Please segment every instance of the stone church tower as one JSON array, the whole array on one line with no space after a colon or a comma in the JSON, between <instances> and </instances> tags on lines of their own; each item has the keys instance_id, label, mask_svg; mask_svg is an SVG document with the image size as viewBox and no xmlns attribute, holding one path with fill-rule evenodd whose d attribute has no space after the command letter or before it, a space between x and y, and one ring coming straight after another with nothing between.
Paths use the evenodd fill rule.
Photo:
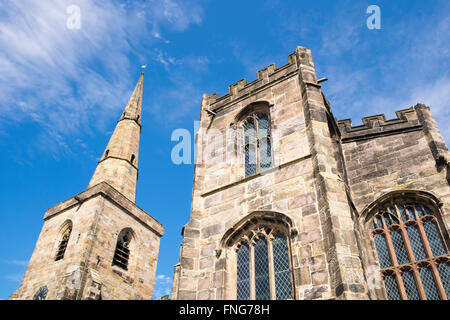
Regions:
<instances>
[{"instance_id":1,"label":"stone church tower","mask_svg":"<svg viewBox=\"0 0 450 320\"><path fill-rule=\"evenodd\" d=\"M44 216L44 224L20 287L9 299L151 299L155 277L160 238L164 232L163 226L135 204L138 173L139 140L141 129L141 111L144 73L142 73L134 91L114 131L91 180L86 190L63 202L47 210Z\"/></svg>"},{"instance_id":2,"label":"stone church tower","mask_svg":"<svg viewBox=\"0 0 450 320\"><path fill-rule=\"evenodd\" d=\"M421 104L397 112L397 119L386 120L383 114L363 118L363 125L353 127L350 120L337 121L321 89L321 80L317 79L310 50L299 47L288 58L288 63L278 68L273 64L257 72L257 79L249 83L244 79L230 86L226 96L203 95L197 139L191 214L190 219L183 229L179 264L175 266L172 299L448 299L450 294L449 228L450 224L450 174L449 153L429 108Z\"/></svg>"}]
</instances>

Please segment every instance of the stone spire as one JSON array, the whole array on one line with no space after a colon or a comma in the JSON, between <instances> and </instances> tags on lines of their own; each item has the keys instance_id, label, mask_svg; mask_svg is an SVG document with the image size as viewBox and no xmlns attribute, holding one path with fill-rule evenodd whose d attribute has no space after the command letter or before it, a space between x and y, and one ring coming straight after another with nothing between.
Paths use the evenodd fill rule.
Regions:
<instances>
[{"instance_id":1,"label":"stone spire","mask_svg":"<svg viewBox=\"0 0 450 320\"><path fill-rule=\"evenodd\" d=\"M130 200L135 202L136 194L136 187L138 176L138 166L139 142L141 127L141 115L144 71L142 73L137 84L113 133L90 182L88 188L93 186L103 181L109 184Z\"/></svg>"}]
</instances>

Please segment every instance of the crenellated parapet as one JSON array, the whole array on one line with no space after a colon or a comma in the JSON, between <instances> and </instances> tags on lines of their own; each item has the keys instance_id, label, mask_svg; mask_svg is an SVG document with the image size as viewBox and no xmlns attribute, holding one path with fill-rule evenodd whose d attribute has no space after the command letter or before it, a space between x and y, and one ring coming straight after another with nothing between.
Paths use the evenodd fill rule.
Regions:
<instances>
[{"instance_id":1,"label":"crenellated parapet","mask_svg":"<svg viewBox=\"0 0 450 320\"><path fill-rule=\"evenodd\" d=\"M348 119L337 121L343 142L369 139L376 136L395 134L399 132L412 131L422 129L422 124L418 115L418 108L429 108L422 105L417 105L417 106L402 110L396 111L397 118L387 120L384 114L375 115L362 118L363 125L356 126L352 126L352 119Z\"/></svg>"},{"instance_id":2,"label":"crenellated parapet","mask_svg":"<svg viewBox=\"0 0 450 320\"><path fill-rule=\"evenodd\" d=\"M255 94L264 89L282 81L287 78L298 74L299 67L301 64L305 64L309 66L311 62L307 61L303 61L303 52L308 49L298 46L295 52L288 56L288 63L278 68L274 63L257 71L255 80L248 83L246 79L242 79L232 84L228 88L228 93L220 97L216 94L212 95L208 95L208 108L213 111L217 112L238 101Z\"/></svg>"}]
</instances>

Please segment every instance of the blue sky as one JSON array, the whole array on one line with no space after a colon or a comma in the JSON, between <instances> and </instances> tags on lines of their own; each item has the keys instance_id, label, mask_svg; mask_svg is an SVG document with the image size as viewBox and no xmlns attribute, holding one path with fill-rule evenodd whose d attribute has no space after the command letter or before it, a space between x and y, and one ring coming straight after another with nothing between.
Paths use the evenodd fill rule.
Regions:
<instances>
[{"instance_id":1,"label":"blue sky","mask_svg":"<svg viewBox=\"0 0 450 320\"><path fill-rule=\"evenodd\" d=\"M198 119L202 93L226 94L228 85L242 79L255 80L257 71L272 63L282 66L298 44L311 49L318 77L329 77L323 88L337 119L351 118L354 124L361 124L361 117L381 113L392 119L397 111L420 102L430 105L446 141L450 141L449 112L450 88L450 4L447 0L421 1L404 0L388 1L338 1L334 0L298 1L252 1L170 0L134 1L104 0L100 1L76 0L42 1L38 0L1 0L0 15L0 157L0 244L0 299L5 299L18 287L43 223L42 217L48 208L82 191L86 188L117 121L137 81L142 63L148 65L144 85L141 145L137 204L164 225L166 232L161 242L154 297L162 296L170 290L173 267L178 261L181 227L189 221L193 165L174 165L171 160L171 149L176 143L169 140L174 129L183 128L193 131L194 121ZM381 8L381 30L369 30L366 25L368 6L374 4ZM67 8L71 5L80 6L81 29L67 29Z\"/></svg>"}]
</instances>

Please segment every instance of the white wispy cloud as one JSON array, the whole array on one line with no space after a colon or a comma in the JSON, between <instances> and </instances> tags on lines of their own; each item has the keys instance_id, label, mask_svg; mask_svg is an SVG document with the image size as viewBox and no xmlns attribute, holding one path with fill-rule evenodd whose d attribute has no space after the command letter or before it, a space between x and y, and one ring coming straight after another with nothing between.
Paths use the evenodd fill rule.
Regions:
<instances>
[{"instance_id":1,"label":"white wispy cloud","mask_svg":"<svg viewBox=\"0 0 450 320\"><path fill-rule=\"evenodd\" d=\"M13 274L8 274L4 276L4 279L8 280L13 282L20 283L23 277L23 273L15 273Z\"/></svg>"},{"instance_id":2,"label":"white wispy cloud","mask_svg":"<svg viewBox=\"0 0 450 320\"><path fill-rule=\"evenodd\" d=\"M412 106L419 102L429 105L446 141L450 143L450 132L447 128L450 118L448 106L450 87L450 42L445 35L450 33L450 17L436 12L434 16L418 17L414 14L402 16L401 19L383 20L383 5L381 7L383 25L381 30L368 31L364 23L364 16L360 11L344 12L339 8L321 32L321 44L317 52L316 67L323 75L328 76L330 80L324 84L324 91L331 102L335 115L339 118L353 117L354 123L358 124L362 121L354 116L362 117L384 112L388 118L395 116L394 111ZM383 42L376 36L377 32L387 34L387 42ZM440 2L442 6L449 6L443 2Z\"/></svg>"},{"instance_id":3,"label":"white wispy cloud","mask_svg":"<svg viewBox=\"0 0 450 320\"><path fill-rule=\"evenodd\" d=\"M20 266L26 266L28 265L28 261L26 260L6 260L5 262L6 264L10 264Z\"/></svg>"},{"instance_id":4,"label":"white wispy cloud","mask_svg":"<svg viewBox=\"0 0 450 320\"><path fill-rule=\"evenodd\" d=\"M139 52L139 47L158 44L162 37L163 30L178 32L184 31L192 24L202 23L202 8L196 2L176 0L128 1L104 0L100 1L80 0L75 2L80 9L81 29L69 29L66 22L70 16L66 11L69 6L75 3L71 0L50 1L30 0L8 0L3 2L0 11L0 100L0 133L7 134L5 127L9 123L30 121L39 124L42 128L42 136L37 138L34 145L44 142L56 149L56 154L61 150L71 151L66 142L67 135L90 134L93 127L104 131L107 124L116 113L126 102L136 80L136 66L146 62L143 54Z\"/></svg>"},{"instance_id":5,"label":"white wispy cloud","mask_svg":"<svg viewBox=\"0 0 450 320\"><path fill-rule=\"evenodd\" d=\"M172 278L168 276L164 275L158 275L155 277L155 281L153 293L153 298L156 299L160 298L165 295L170 295L172 288Z\"/></svg>"},{"instance_id":6,"label":"white wispy cloud","mask_svg":"<svg viewBox=\"0 0 450 320\"><path fill-rule=\"evenodd\" d=\"M8 272L7 273L3 275L3 279L17 283L20 283L24 275L25 270L28 264L28 260L22 260L13 259L9 260L4 260L4 264L10 265L7 268Z\"/></svg>"}]
</instances>

